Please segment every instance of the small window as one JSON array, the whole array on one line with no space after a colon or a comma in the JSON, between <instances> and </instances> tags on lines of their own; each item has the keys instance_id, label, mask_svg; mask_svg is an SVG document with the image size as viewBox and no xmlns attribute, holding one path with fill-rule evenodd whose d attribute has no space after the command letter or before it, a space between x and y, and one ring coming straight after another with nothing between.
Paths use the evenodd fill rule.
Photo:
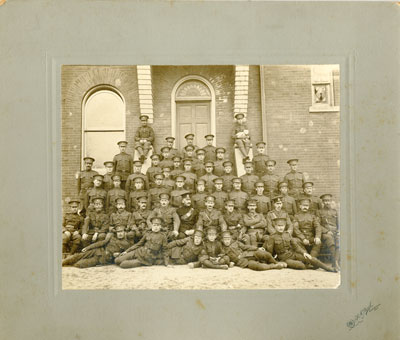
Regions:
<instances>
[{"instance_id":1,"label":"small window","mask_svg":"<svg viewBox=\"0 0 400 340\"><path fill-rule=\"evenodd\" d=\"M95 158L93 169L103 174L105 171L104 162L112 159L119 151L117 144L118 141L125 139L125 103L123 98L114 88L108 87L100 87L91 91L84 100L83 105L83 127L82 146L83 156L90 156Z\"/></svg>"}]
</instances>

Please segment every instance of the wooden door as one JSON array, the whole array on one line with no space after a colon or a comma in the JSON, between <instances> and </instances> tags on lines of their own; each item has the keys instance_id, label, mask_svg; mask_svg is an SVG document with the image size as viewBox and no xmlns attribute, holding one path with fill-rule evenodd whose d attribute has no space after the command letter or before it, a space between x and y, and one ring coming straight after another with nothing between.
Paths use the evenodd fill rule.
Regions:
<instances>
[{"instance_id":1,"label":"wooden door","mask_svg":"<svg viewBox=\"0 0 400 340\"><path fill-rule=\"evenodd\" d=\"M186 142L184 136L189 133L193 133L195 135L194 140L194 144L200 147L206 146L204 135L211 133L210 118L210 101L200 101L188 102L184 102L177 102L176 106L177 114L177 135L176 146L180 149L186 145Z\"/></svg>"}]
</instances>

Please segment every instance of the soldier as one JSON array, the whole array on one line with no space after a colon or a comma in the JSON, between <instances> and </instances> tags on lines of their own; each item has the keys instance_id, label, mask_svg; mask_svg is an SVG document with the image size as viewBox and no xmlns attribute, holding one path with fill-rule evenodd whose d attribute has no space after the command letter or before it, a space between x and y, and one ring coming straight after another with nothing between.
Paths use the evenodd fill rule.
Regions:
<instances>
[{"instance_id":1,"label":"soldier","mask_svg":"<svg viewBox=\"0 0 400 340\"><path fill-rule=\"evenodd\" d=\"M183 148L182 152L183 158L188 158L187 154L186 153L186 146L192 146L194 151L198 149L199 148L195 145L194 144L194 134L190 133L188 135L187 133L184 137L186 140L187 145Z\"/></svg>"},{"instance_id":2,"label":"soldier","mask_svg":"<svg viewBox=\"0 0 400 340\"><path fill-rule=\"evenodd\" d=\"M263 246L268 252L277 254L278 260L286 263L288 268L297 269L306 269L306 264L309 264L317 268L321 268L328 271L334 271L331 267L326 265L309 254L303 249L299 245L286 230L286 218L277 218L273 220L276 231L276 233L270 236Z\"/></svg>"},{"instance_id":3,"label":"soldier","mask_svg":"<svg viewBox=\"0 0 400 340\"><path fill-rule=\"evenodd\" d=\"M146 174L147 179L149 184L149 188L152 188L154 185L155 180L154 176L157 174L161 174L162 172L162 170L160 166L159 167L160 160L160 156L157 154L152 154L151 157L151 166L147 169Z\"/></svg>"},{"instance_id":4,"label":"soldier","mask_svg":"<svg viewBox=\"0 0 400 340\"><path fill-rule=\"evenodd\" d=\"M111 161L105 161L104 164L106 168L106 173L104 176L103 183L103 187L107 192L113 188L113 182L112 180L114 163Z\"/></svg>"},{"instance_id":5,"label":"soldier","mask_svg":"<svg viewBox=\"0 0 400 340\"><path fill-rule=\"evenodd\" d=\"M100 241L104 240L109 230L109 218L107 214L103 210L103 197L94 197L93 200L94 211L89 212L84 221L84 224L82 230L82 245L85 247L92 242Z\"/></svg>"},{"instance_id":6,"label":"soldier","mask_svg":"<svg viewBox=\"0 0 400 340\"><path fill-rule=\"evenodd\" d=\"M222 176L224 182L223 185L223 189L224 191L230 193L233 187L232 181L236 176L235 177L232 173L233 167L233 163L230 161L228 160L223 162L224 172L224 173Z\"/></svg>"},{"instance_id":7,"label":"soldier","mask_svg":"<svg viewBox=\"0 0 400 340\"><path fill-rule=\"evenodd\" d=\"M310 205L309 212L316 214L318 210L322 209L323 208L322 201L318 196L313 195L313 187L314 183L310 181L307 181L303 183L303 193L302 197L305 197L310 199Z\"/></svg>"},{"instance_id":8,"label":"soldier","mask_svg":"<svg viewBox=\"0 0 400 340\"><path fill-rule=\"evenodd\" d=\"M171 191L171 203L172 207L178 208L182 206L182 194L188 192L184 187L185 182L185 177L180 175L176 177L175 182L175 189Z\"/></svg>"},{"instance_id":9,"label":"soldier","mask_svg":"<svg viewBox=\"0 0 400 340\"><path fill-rule=\"evenodd\" d=\"M214 162L214 175L218 176L219 177L223 176L225 172L224 170L224 166L226 149L222 147L217 147L215 151L216 155L216 159Z\"/></svg>"},{"instance_id":10,"label":"soldier","mask_svg":"<svg viewBox=\"0 0 400 340\"><path fill-rule=\"evenodd\" d=\"M223 179L221 178L216 178L213 180L215 188L213 195L215 198L215 209L216 209L222 212L224 208L225 204L225 202L228 198L228 193L222 191L223 185Z\"/></svg>"},{"instance_id":11,"label":"soldier","mask_svg":"<svg viewBox=\"0 0 400 340\"><path fill-rule=\"evenodd\" d=\"M297 169L298 159L290 159L286 162L290 165L291 171L287 173L284 177L284 181L288 183L289 193L289 195L295 198L296 199L298 199L303 190L302 187L305 181L305 177L304 177L303 173L297 171Z\"/></svg>"},{"instance_id":12,"label":"soldier","mask_svg":"<svg viewBox=\"0 0 400 340\"><path fill-rule=\"evenodd\" d=\"M270 159L266 161L266 163L267 169L265 174L261 177L261 179L264 183L264 189L265 195L269 196L271 200L275 195L279 194L278 193L278 185L280 181L280 177L274 173L276 162L275 160Z\"/></svg>"},{"instance_id":13,"label":"soldier","mask_svg":"<svg viewBox=\"0 0 400 340\"><path fill-rule=\"evenodd\" d=\"M232 234L228 231L224 231L222 234L222 249L223 253L229 257L230 263L230 267L237 266L240 268L247 268L258 271L263 271L273 269L281 269L285 267L285 264L281 263L278 263L270 253L263 249L256 246L250 245L246 245L239 241L233 239Z\"/></svg>"},{"instance_id":14,"label":"soldier","mask_svg":"<svg viewBox=\"0 0 400 340\"><path fill-rule=\"evenodd\" d=\"M163 219L164 223L162 230L166 235L169 240L175 238L179 235L179 230L180 222L179 217L176 213L176 209L170 206L170 195L167 193L160 193L160 207L155 208L148 216L147 223L150 224L153 217L159 217Z\"/></svg>"},{"instance_id":15,"label":"soldier","mask_svg":"<svg viewBox=\"0 0 400 340\"><path fill-rule=\"evenodd\" d=\"M222 231L227 230L227 226L222 214L222 213L214 208L215 204L215 197L211 195L207 195L205 199L205 203L206 209L200 211L198 220L196 225L198 230L204 230L211 226L217 228L218 232Z\"/></svg>"},{"instance_id":16,"label":"soldier","mask_svg":"<svg viewBox=\"0 0 400 340\"><path fill-rule=\"evenodd\" d=\"M121 188L125 190L125 184L128 177L132 172L133 166L133 159L131 155L126 153L126 149L128 142L124 141L121 141L117 143L120 149L120 153L114 156L113 160L114 164L114 168L115 174L120 176L121 180Z\"/></svg>"},{"instance_id":17,"label":"soldier","mask_svg":"<svg viewBox=\"0 0 400 340\"><path fill-rule=\"evenodd\" d=\"M251 199L256 201L257 203L257 212L262 214L265 216L271 209L271 202L270 198L264 195L264 182L260 180L258 180L255 184L256 194L250 197Z\"/></svg>"},{"instance_id":18,"label":"soldier","mask_svg":"<svg viewBox=\"0 0 400 340\"><path fill-rule=\"evenodd\" d=\"M194 159L192 163L192 169L195 174L196 174L197 178L199 178L206 174L205 165L204 158L205 160L205 151L202 149L198 149L197 148L196 153L197 158Z\"/></svg>"},{"instance_id":19,"label":"soldier","mask_svg":"<svg viewBox=\"0 0 400 340\"><path fill-rule=\"evenodd\" d=\"M191 200L192 198L193 205L196 210L201 211L205 209L205 199L208 194L205 191L205 182L202 178L197 181L196 189L196 193L192 195Z\"/></svg>"},{"instance_id":20,"label":"soldier","mask_svg":"<svg viewBox=\"0 0 400 340\"><path fill-rule=\"evenodd\" d=\"M114 232L119 228L123 228L123 230L127 233L130 229L131 219L132 219L132 215L129 211L125 210L126 206L126 202L125 198L118 198L116 201L116 208L117 208L116 212L111 213L110 216L109 232ZM133 244L134 240L133 239L133 235L129 235L130 237L126 234L126 235L128 242Z\"/></svg>"},{"instance_id":21,"label":"soldier","mask_svg":"<svg viewBox=\"0 0 400 340\"><path fill-rule=\"evenodd\" d=\"M93 177L93 181L94 185L92 188L88 189L85 199L85 203L84 205L87 212L93 211L93 198L96 197L102 197L103 201L105 201L107 196L107 192L102 188L103 180L103 176L99 174L98 174Z\"/></svg>"},{"instance_id":22,"label":"soldier","mask_svg":"<svg viewBox=\"0 0 400 340\"><path fill-rule=\"evenodd\" d=\"M80 202L80 199L72 199L67 203L69 203L70 211L65 214L63 218L62 229L62 250L63 254L68 253L68 248L70 254L74 254L80 246L81 240L81 233L84 220L83 217L78 214L78 210Z\"/></svg>"},{"instance_id":23,"label":"soldier","mask_svg":"<svg viewBox=\"0 0 400 340\"><path fill-rule=\"evenodd\" d=\"M115 260L115 263L122 268L133 268L141 266L150 266L156 264L161 257L163 260L165 266L169 266L169 260L166 235L161 231L163 219L159 217L153 217L150 219L151 231L147 232L138 243L130 247Z\"/></svg>"},{"instance_id":24,"label":"soldier","mask_svg":"<svg viewBox=\"0 0 400 340\"><path fill-rule=\"evenodd\" d=\"M235 202L235 206L240 213L244 213L246 210L246 203L248 198L249 198L247 193L241 190L241 178L237 177L236 177L232 179L233 187L232 191L228 194L228 199L232 200Z\"/></svg>"},{"instance_id":25,"label":"soldier","mask_svg":"<svg viewBox=\"0 0 400 340\"><path fill-rule=\"evenodd\" d=\"M317 257L319 254L321 246L321 226L317 217L313 214L308 211L310 206L310 198L302 198L299 202L300 211L295 215L293 224L294 226L294 235L299 238L312 257Z\"/></svg>"},{"instance_id":26,"label":"soldier","mask_svg":"<svg viewBox=\"0 0 400 340\"><path fill-rule=\"evenodd\" d=\"M84 205L88 189L92 188L93 186L93 177L99 173L93 170L92 169L93 164L95 160L95 159L91 157L86 157L82 160L84 160L85 166L85 170L81 171L77 174L77 193L78 193L81 204L82 204L81 209L84 209Z\"/></svg>"},{"instance_id":27,"label":"soldier","mask_svg":"<svg viewBox=\"0 0 400 340\"><path fill-rule=\"evenodd\" d=\"M176 180L176 177L184 172L182 168L181 156L174 156L173 159L173 168L171 172L171 177Z\"/></svg>"},{"instance_id":28,"label":"soldier","mask_svg":"<svg viewBox=\"0 0 400 340\"><path fill-rule=\"evenodd\" d=\"M184 147L185 154L185 158L194 161L195 159L195 152L196 152L198 148L197 149L192 145L188 145Z\"/></svg>"},{"instance_id":29,"label":"soldier","mask_svg":"<svg viewBox=\"0 0 400 340\"><path fill-rule=\"evenodd\" d=\"M195 192L196 186L197 176L192 171L192 160L188 159L184 159L183 161L184 167L184 171L181 175L185 177L185 183L184 188L188 190L193 193Z\"/></svg>"},{"instance_id":30,"label":"soldier","mask_svg":"<svg viewBox=\"0 0 400 340\"><path fill-rule=\"evenodd\" d=\"M172 158L178 156L180 156L179 150L173 147L175 139L174 137L170 136L165 138L166 142L166 146L170 148L170 155Z\"/></svg>"},{"instance_id":31,"label":"soldier","mask_svg":"<svg viewBox=\"0 0 400 340\"><path fill-rule=\"evenodd\" d=\"M115 233L108 233L105 239L91 244L81 250L83 252L68 257L62 261L62 266L72 265L79 268L86 268L101 265L112 264L115 257L116 258L130 246L126 239L123 225L116 228Z\"/></svg>"},{"instance_id":32,"label":"soldier","mask_svg":"<svg viewBox=\"0 0 400 340\"><path fill-rule=\"evenodd\" d=\"M228 269L230 261L229 260L229 256L223 253L221 241L217 241L217 226L209 226L206 232L207 238L204 243L204 247L201 252L199 256L199 260L201 264L204 268L221 269Z\"/></svg>"},{"instance_id":33,"label":"soldier","mask_svg":"<svg viewBox=\"0 0 400 340\"><path fill-rule=\"evenodd\" d=\"M329 250L331 254L332 265L335 270L340 270L339 261L340 257L339 246L339 231L338 214L336 210L331 207L332 203L332 194L325 194L320 196L323 203L323 208L317 211L316 215L320 220L322 231L322 242Z\"/></svg>"},{"instance_id":34,"label":"soldier","mask_svg":"<svg viewBox=\"0 0 400 340\"><path fill-rule=\"evenodd\" d=\"M203 249L203 244L202 240L203 236L203 232L197 229L192 236L170 242L167 247L170 251L170 261L174 264L182 265L184 264L188 264L189 268L197 268L201 266L198 258L200 254Z\"/></svg>"},{"instance_id":35,"label":"soldier","mask_svg":"<svg viewBox=\"0 0 400 340\"><path fill-rule=\"evenodd\" d=\"M160 150L162 155L162 159L160 163L160 167L163 169L165 167L169 167L171 170L174 166L172 158L170 154L170 148L166 146L163 146Z\"/></svg>"},{"instance_id":36,"label":"soldier","mask_svg":"<svg viewBox=\"0 0 400 340\"><path fill-rule=\"evenodd\" d=\"M130 230L127 235L127 239L134 240L134 243L138 242L142 238L146 232L150 230L147 223L147 219L150 213L150 210L148 210L148 201L147 197L143 196L138 199L139 210L133 211L130 226Z\"/></svg>"},{"instance_id":37,"label":"soldier","mask_svg":"<svg viewBox=\"0 0 400 340\"><path fill-rule=\"evenodd\" d=\"M267 213L266 219L267 221L267 229L269 234L272 235L276 233L276 231L273 225L273 220L277 218L284 218L286 221L287 230L291 236L293 233L293 225L291 221L290 217L288 213L282 209L283 207L283 197L280 195L276 195L272 200L273 205L273 209Z\"/></svg>"},{"instance_id":38,"label":"soldier","mask_svg":"<svg viewBox=\"0 0 400 340\"><path fill-rule=\"evenodd\" d=\"M149 197L148 205L149 209L153 209L160 206L160 202L159 197L161 193L166 193L167 191L162 184L164 178L163 174L157 174L154 176L155 180L154 187L149 190Z\"/></svg>"},{"instance_id":39,"label":"soldier","mask_svg":"<svg viewBox=\"0 0 400 340\"><path fill-rule=\"evenodd\" d=\"M249 196L253 195L255 188L255 183L259 180L258 176L254 175L253 170L253 164L251 160L247 159L244 161L245 171L246 173L240 177L242 181L242 190L248 194Z\"/></svg>"},{"instance_id":40,"label":"soldier","mask_svg":"<svg viewBox=\"0 0 400 340\"><path fill-rule=\"evenodd\" d=\"M266 174L267 172L267 162L269 158L269 156L265 154L265 151L266 143L262 141L256 143L257 153L253 158L254 168L254 174L258 176L260 178Z\"/></svg>"},{"instance_id":41,"label":"soldier","mask_svg":"<svg viewBox=\"0 0 400 340\"><path fill-rule=\"evenodd\" d=\"M282 201L283 205L282 209L286 211L289 215L292 221L294 217L294 216L297 212L297 206L296 202L294 198L288 195L288 184L285 182L280 182L278 186L279 186L280 195L282 196Z\"/></svg>"},{"instance_id":42,"label":"soldier","mask_svg":"<svg viewBox=\"0 0 400 340\"><path fill-rule=\"evenodd\" d=\"M213 144L214 136L215 135L209 134L204 137L206 140L206 146L204 147L203 148L205 152L205 162L212 161L210 162L214 162L216 159L216 148Z\"/></svg>"},{"instance_id":43,"label":"soldier","mask_svg":"<svg viewBox=\"0 0 400 340\"><path fill-rule=\"evenodd\" d=\"M126 190L128 196L130 192L134 190L134 186L133 184L135 179L139 177L143 179L144 183L144 190L148 190L149 189L149 185L147 176L141 172L142 168L142 162L138 160L137 160L133 162L133 174L129 175L126 181L126 185L125 190Z\"/></svg>"},{"instance_id":44,"label":"soldier","mask_svg":"<svg viewBox=\"0 0 400 340\"><path fill-rule=\"evenodd\" d=\"M206 191L209 193L212 193L214 188L214 182L212 181L218 177L213 174L213 167L214 169L213 162L210 162L210 161L205 163L206 174L200 177L201 180L202 178L205 182Z\"/></svg>"},{"instance_id":45,"label":"soldier","mask_svg":"<svg viewBox=\"0 0 400 340\"><path fill-rule=\"evenodd\" d=\"M175 182L171 177L171 168L167 166L162 169L164 178L162 184L168 193L171 193L175 186Z\"/></svg>"},{"instance_id":46,"label":"soldier","mask_svg":"<svg viewBox=\"0 0 400 340\"><path fill-rule=\"evenodd\" d=\"M137 176L134 180L134 190L130 192L127 202L127 210L131 212L133 212L139 209L138 200L141 197L148 197L148 193L144 188L144 182L143 178Z\"/></svg>"},{"instance_id":47,"label":"soldier","mask_svg":"<svg viewBox=\"0 0 400 340\"><path fill-rule=\"evenodd\" d=\"M225 203L225 210L223 214L223 217L227 225L227 230L229 230L233 239L233 240L237 240L239 236L239 234L244 224L243 221L243 215L237 211L236 212L235 205L235 204L233 200L227 200Z\"/></svg>"},{"instance_id":48,"label":"soldier","mask_svg":"<svg viewBox=\"0 0 400 340\"><path fill-rule=\"evenodd\" d=\"M257 201L249 199L247 204L248 212L243 215L243 227L241 231L245 244L250 245L258 246L259 242L261 242L266 231L267 223L264 216L260 213L256 213L257 205ZM241 237L239 234L239 240Z\"/></svg>"},{"instance_id":49,"label":"soldier","mask_svg":"<svg viewBox=\"0 0 400 340\"><path fill-rule=\"evenodd\" d=\"M150 150L153 144L155 136L154 131L152 127L148 126L148 115L141 115L139 118L141 122L141 126L138 129L135 134L135 148L139 155L139 159L143 162L145 161Z\"/></svg>"},{"instance_id":50,"label":"soldier","mask_svg":"<svg viewBox=\"0 0 400 340\"><path fill-rule=\"evenodd\" d=\"M114 188L107 192L106 205L106 213L112 213L116 211L116 200L119 198L123 198L127 199L126 191L120 188L121 182L121 177L118 175L114 175L112 176L113 184Z\"/></svg>"},{"instance_id":51,"label":"soldier","mask_svg":"<svg viewBox=\"0 0 400 340\"><path fill-rule=\"evenodd\" d=\"M197 220L198 219L199 211L193 207L192 202L189 191L182 192L182 206L177 209L176 212L180 220L179 234L178 237L180 239L185 238L194 234Z\"/></svg>"},{"instance_id":52,"label":"soldier","mask_svg":"<svg viewBox=\"0 0 400 340\"><path fill-rule=\"evenodd\" d=\"M245 115L242 113L237 113L234 117L236 121L235 120L234 127L232 133L232 138L237 146L241 152L243 156L243 158L247 157L251 146L250 136L248 128L246 123L245 122Z\"/></svg>"}]
</instances>

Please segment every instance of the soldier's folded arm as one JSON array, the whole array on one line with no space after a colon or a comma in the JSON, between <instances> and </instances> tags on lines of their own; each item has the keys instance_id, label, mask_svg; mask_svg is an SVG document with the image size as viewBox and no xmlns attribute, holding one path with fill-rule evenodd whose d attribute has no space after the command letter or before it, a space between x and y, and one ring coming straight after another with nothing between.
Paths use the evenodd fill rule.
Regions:
<instances>
[{"instance_id":1,"label":"soldier's folded arm","mask_svg":"<svg viewBox=\"0 0 400 340\"><path fill-rule=\"evenodd\" d=\"M111 237L108 240L107 238L104 240L93 243L86 247L85 246L86 250L87 251L93 249L99 248L102 247L108 243Z\"/></svg>"},{"instance_id":2,"label":"soldier's folded arm","mask_svg":"<svg viewBox=\"0 0 400 340\"><path fill-rule=\"evenodd\" d=\"M190 239L190 237L185 237L187 238L171 241L173 242L168 243L167 248L168 249L170 249L176 247L180 247L186 244Z\"/></svg>"}]
</instances>

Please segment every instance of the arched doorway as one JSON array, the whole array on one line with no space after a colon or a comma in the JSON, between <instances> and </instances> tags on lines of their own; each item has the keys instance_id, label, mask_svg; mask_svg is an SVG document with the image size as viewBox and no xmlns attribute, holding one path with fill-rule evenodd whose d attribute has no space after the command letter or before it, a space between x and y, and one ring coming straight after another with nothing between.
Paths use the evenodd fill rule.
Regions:
<instances>
[{"instance_id":1,"label":"arched doorway","mask_svg":"<svg viewBox=\"0 0 400 340\"><path fill-rule=\"evenodd\" d=\"M186 144L184 136L189 133L193 133L195 137L194 143L200 147L205 146L205 141L204 136L209 133L215 134L215 94L212 85L204 78L197 76L189 76L180 80L175 85L171 95L171 109L172 107L171 118L172 134L176 139L176 147L180 149Z\"/></svg>"}]
</instances>

